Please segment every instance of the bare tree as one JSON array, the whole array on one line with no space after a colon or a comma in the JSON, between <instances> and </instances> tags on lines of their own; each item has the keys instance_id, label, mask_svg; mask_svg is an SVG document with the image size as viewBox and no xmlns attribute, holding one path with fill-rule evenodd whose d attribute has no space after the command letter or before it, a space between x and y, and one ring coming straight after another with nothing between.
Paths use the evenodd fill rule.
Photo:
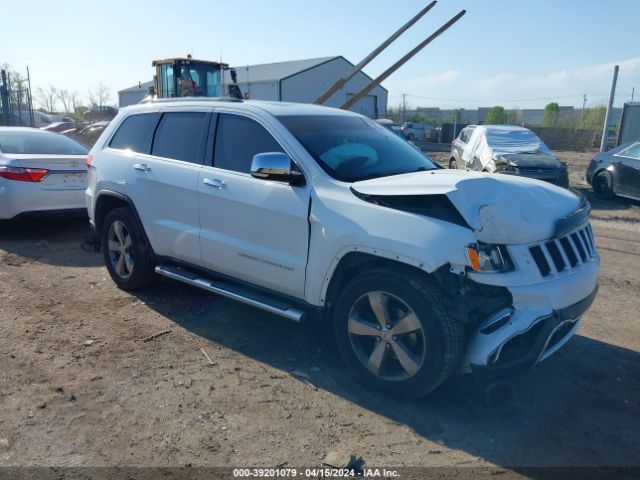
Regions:
<instances>
[{"instance_id":1,"label":"bare tree","mask_svg":"<svg viewBox=\"0 0 640 480\"><path fill-rule=\"evenodd\" d=\"M88 97L90 102L92 106L102 106L106 105L111 102L112 96L111 91L107 86L100 82L95 89L88 89Z\"/></svg>"},{"instance_id":2,"label":"bare tree","mask_svg":"<svg viewBox=\"0 0 640 480\"><path fill-rule=\"evenodd\" d=\"M53 85L48 85L46 88L40 87L37 88L37 97L40 104L47 112L52 113L56 110L57 104L57 90Z\"/></svg>"},{"instance_id":3,"label":"bare tree","mask_svg":"<svg viewBox=\"0 0 640 480\"><path fill-rule=\"evenodd\" d=\"M74 91L69 94L69 100L74 113L76 113L79 106L80 107L81 106L80 102L80 98L78 92Z\"/></svg>"},{"instance_id":4,"label":"bare tree","mask_svg":"<svg viewBox=\"0 0 640 480\"><path fill-rule=\"evenodd\" d=\"M68 90L64 89L56 89L55 92L56 98L61 102L63 107L64 113L72 113L71 107L72 109L70 94Z\"/></svg>"}]
</instances>

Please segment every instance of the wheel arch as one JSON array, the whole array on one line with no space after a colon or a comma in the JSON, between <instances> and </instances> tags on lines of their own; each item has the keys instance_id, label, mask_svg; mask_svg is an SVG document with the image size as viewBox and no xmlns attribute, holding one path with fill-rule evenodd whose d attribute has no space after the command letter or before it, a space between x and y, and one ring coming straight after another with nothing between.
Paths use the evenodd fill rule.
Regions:
<instances>
[{"instance_id":1,"label":"wheel arch","mask_svg":"<svg viewBox=\"0 0 640 480\"><path fill-rule=\"evenodd\" d=\"M337 257L333 267L325 278L324 286L321 293L321 303L329 309L334 305L341 290L348 283L350 279L362 272L376 268L385 267L419 276L427 276L431 274L425 269L426 265L397 255L385 255L384 252L377 251L373 252L362 249L358 249L354 248Z\"/></svg>"},{"instance_id":2,"label":"wheel arch","mask_svg":"<svg viewBox=\"0 0 640 480\"><path fill-rule=\"evenodd\" d=\"M95 228L98 233L101 231L104 220L109 213L111 211L116 208L130 208L136 220L139 224L146 240L149 240L136 208L132 200L127 195L113 191L105 190L100 193L96 201L94 213L94 220Z\"/></svg>"}]
</instances>

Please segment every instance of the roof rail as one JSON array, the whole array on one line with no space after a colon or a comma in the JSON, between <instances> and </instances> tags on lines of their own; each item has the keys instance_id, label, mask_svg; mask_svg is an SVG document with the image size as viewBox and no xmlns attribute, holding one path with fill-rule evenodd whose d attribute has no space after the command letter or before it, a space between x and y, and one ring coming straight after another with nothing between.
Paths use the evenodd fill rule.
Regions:
<instances>
[{"instance_id":1,"label":"roof rail","mask_svg":"<svg viewBox=\"0 0 640 480\"><path fill-rule=\"evenodd\" d=\"M154 98L146 96L140 103L162 103L185 102L200 101L204 102L209 101L215 101L235 103L242 103L244 100L233 97L228 96L214 97L193 97L189 96L185 97Z\"/></svg>"}]
</instances>

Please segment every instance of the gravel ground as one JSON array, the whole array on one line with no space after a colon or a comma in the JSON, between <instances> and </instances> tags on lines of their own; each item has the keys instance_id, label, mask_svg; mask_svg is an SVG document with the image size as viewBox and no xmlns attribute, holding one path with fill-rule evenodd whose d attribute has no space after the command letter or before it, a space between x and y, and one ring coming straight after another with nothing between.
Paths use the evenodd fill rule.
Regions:
<instances>
[{"instance_id":1,"label":"gravel ground","mask_svg":"<svg viewBox=\"0 0 640 480\"><path fill-rule=\"evenodd\" d=\"M87 230L86 219L27 219L0 224L0 466L172 466L318 466L330 455L337 459L359 454L371 466L497 466L515 469L527 466L640 466L640 326L638 322L640 282L640 203L622 200L597 202L580 179L591 155L568 152L557 152L571 167L571 184L586 191L593 202L593 225L602 260L600 292L576 336L557 354L537 368L511 381L513 401L496 407L484 404L482 390L468 377L456 377L426 399L399 402L369 391L354 381L341 363L329 335L311 326L299 326L242 305L170 281L160 280L157 285L134 295L118 290L109 278L99 254L79 248ZM163 335L145 343L142 338L165 331Z\"/></svg>"}]
</instances>

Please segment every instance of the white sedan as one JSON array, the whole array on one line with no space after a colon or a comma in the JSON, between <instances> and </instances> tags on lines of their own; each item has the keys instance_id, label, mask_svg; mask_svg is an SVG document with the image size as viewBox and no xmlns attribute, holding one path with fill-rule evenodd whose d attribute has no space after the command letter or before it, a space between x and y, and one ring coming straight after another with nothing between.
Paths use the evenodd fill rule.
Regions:
<instances>
[{"instance_id":1,"label":"white sedan","mask_svg":"<svg viewBox=\"0 0 640 480\"><path fill-rule=\"evenodd\" d=\"M90 150L83 145L61 134L23 127L0 127L0 219L10 219L26 213L74 210L86 208L84 194L87 184L86 158Z\"/></svg>"}]
</instances>

